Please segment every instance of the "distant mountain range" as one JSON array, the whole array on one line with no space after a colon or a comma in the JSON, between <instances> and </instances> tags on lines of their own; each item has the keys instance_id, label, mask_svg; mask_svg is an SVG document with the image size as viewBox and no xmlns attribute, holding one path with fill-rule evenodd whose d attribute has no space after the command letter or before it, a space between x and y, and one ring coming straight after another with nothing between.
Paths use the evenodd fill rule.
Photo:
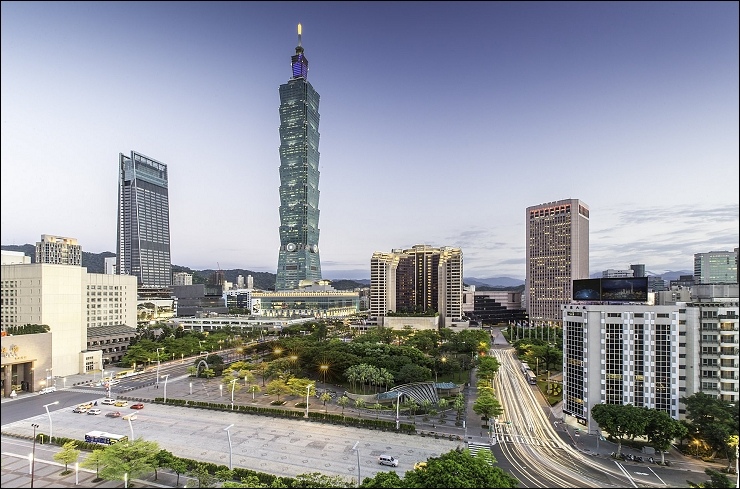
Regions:
<instances>
[{"instance_id":1,"label":"distant mountain range","mask_svg":"<svg viewBox=\"0 0 740 489\"><path fill-rule=\"evenodd\" d=\"M468 285L496 287L516 287L524 285L524 281L518 279L507 277L478 278L473 277L464 277L464 283Z\"/></svg>"},{"instance_id":2,"label":"distant mountain range","mask_svg":"<svg viewBox=\"0 0 740 489\"><path fill-rule=\"evenodd\" d=\"M255 287L264 290L274 290L276 274L268 272L259 272L243 269L222 270L225 280L235 283L239 274L245 278L250 275L253 277ZM466 277L463 282L467 285L474 285L479 288L483 287L496 289L521 288L525 281L509 277L498 277L484 278ZM104 273L104 258L117 256L112 252L93 253L83 251L82 265L86 267L90 273ZM356 288L367 287L371 284L369 279L331 279L331 286L338 290L352 290ZM185 266L172 265L173 271L181 271L193 274L193 284L208 282L217 270L210 269L202 270L193 270ZM0 245L1 250L20 251L31 257L31 261L35 263L35 245L27 244L23 245ZM651 276L661 276L666 282L679 279L681 275L692 275L693 271L685 270L678 271L665 271L659 274L649 271L645 272ZM602 272L590 274L590 278L601 278Z\"/></svg>"}]
</instances>

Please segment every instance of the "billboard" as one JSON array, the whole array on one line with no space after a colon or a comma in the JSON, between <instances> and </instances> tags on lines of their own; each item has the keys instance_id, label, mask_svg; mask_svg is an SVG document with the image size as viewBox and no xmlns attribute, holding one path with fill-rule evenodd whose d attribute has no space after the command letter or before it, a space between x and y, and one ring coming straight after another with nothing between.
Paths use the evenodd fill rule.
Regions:
<instances>
[{"instance_id":1,"label":"billboard","mask_svg":"<svg viewBox=\"0 0 740 489\"><path fill-rule=\"evenodd\" d=\"M573 280L573 300L584 301L619 302L647 302L648 298L648 277L640 277L638 278L608 278Z\"/></svg>"},{"instance_id":2,"label":"billboard","mask_svg":"<svg viewBox=\"0 0 740 489\"><path fill-rule=\"evenodd\" d=\"M601 279L582 279L573 281L573 300L593 301L597 301L601 300Z\"/></svg>"},{"instance_id":3,"label":"billboard","mask_svg":"<svg viewBox=\"0 0 740 489\"><path fill-rule=\"evenodd\" d=\"M648 277L639 277L637 278L601 278L601 300L612 302L647 302L648 298Z\"/></svg>"}]
</instances>

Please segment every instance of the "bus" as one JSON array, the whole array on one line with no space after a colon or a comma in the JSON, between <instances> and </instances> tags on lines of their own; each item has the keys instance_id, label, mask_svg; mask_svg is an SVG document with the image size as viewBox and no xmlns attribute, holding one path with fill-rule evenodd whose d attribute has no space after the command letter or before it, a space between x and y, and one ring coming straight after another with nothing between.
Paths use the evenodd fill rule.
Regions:
<instances>
[{"instance_id":1,"label":"bus","mask_svg":"<svg viewBox=\"0 0 740 489\"><path fill-rule=\"evenodd\" d=\"M114 444L118 442L124 442L128 440L128 437L125 435L121 435L100 431L92 431L85 434L85 442L98 444L105 445L110 445Z\"/></svg>"},{"instance_id":2,"label":"bus","mask_svg":"<svg viewBox=\"0 0 740 489\"><path fill-rule=\"evenodd\" d=\"M536 376L532 370L531 369L527 369L525 373L526 378L529 384L534 385L536 385Z\"/></svg>"},{"instance_id":3,"label":"bus","mask_svg":"<svg viewBox=\"0 0 740 489\"><path fill-rule=\"evenodd\" d=\"M119 379L133 375L134 375L135 372L132 368L131 370L127 370L119 371L115 376L116 379Z\"/></svg>"},{"instance_id":4,"label":"bus","mask_svg":"<svg viewBox=\"0 0 740 489\"><path fill-rule=\"evenodd\" d=\"M521 362L521 369L522 373L526 374L526 371L530 369L528 365L529 364L525 362Z\"/></svg>"}]
</instances>

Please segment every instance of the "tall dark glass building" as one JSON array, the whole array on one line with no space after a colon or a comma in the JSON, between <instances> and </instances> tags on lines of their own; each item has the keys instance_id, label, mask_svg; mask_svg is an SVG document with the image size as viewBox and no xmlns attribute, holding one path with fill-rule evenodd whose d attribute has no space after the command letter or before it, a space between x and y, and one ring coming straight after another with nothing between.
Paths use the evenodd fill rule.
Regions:
<instances>
[{"instance_id":1,"label":"tall dark glass building","mask_svg":"<svg viewBox=\"0 0 740 489\"><path fill-rule=\"evenodd\" d=\"M171 283L171 264L167 165L133 151L130 157L119 153L118 228L117 251L117 273L137 276L139 287L169 287Z\"/></svg>"},{"instance_id":2,"label":"tall dark glass building","mask_svg":"<svg viewBox=\"0 0 740 489\"><path fill-rule=\"evenodd\" d=\"M280 198L280 246L275 290L295 290L303 280L314 281L322 279L318 245L319 239L319 188L319 111L319 95L307 80L308 62L301 44L301 27L299 23L298 28L298 45L295 49L296 53L291 57L292 79L279 87L280 103L280 186L279 190Z\"/></svg>"}]
</instances>

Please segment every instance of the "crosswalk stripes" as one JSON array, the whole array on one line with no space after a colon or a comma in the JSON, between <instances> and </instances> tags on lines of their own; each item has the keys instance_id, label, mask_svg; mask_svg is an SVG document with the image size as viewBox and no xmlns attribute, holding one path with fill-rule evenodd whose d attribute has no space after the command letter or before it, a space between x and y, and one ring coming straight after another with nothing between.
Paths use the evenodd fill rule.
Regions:
<instances>
[{"instance_id":1,"label":"crosswalk stripes","mask_svg":"<svg viewBox=\"0 0 740 489\"><path fill-rule=\"evenodd\" d=\"M477 453L483 451L489 451L490 453L491 448L489 444L485 444L472 442L468 442L468 450L470 451L471 455L476 456ZM492 461L491 464L493 465Z\"/></svg>"}]
</instances>

